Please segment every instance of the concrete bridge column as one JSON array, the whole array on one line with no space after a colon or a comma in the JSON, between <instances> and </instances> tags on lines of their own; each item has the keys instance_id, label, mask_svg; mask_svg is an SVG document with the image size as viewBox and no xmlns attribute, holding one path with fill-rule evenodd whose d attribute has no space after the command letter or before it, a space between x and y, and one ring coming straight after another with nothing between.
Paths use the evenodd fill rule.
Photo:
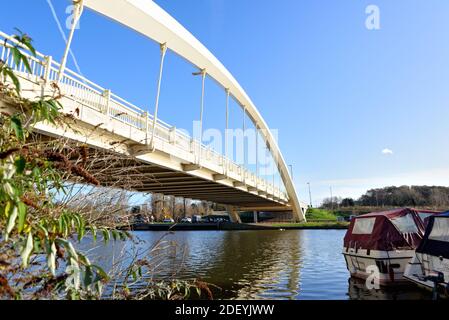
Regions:
<instances>
[{"instance_id":1,"label":"concrete bridge column","mask_svg":"<svg viewBox=\"0 0 449 320\"><path fill-rule=\"evenodd\" d=\"M231 222L236 223L241 223L241 220L237 210L236 210L234 206L228 206L230 205L226 206L226 209L230 218Z\"/></svg>"}]
</instances>

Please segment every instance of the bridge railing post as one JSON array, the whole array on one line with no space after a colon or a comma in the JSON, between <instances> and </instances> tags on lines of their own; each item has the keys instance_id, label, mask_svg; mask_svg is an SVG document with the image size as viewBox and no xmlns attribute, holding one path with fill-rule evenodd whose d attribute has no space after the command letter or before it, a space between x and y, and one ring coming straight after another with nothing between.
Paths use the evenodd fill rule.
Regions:
<instances>
[{"instance_id":1,"label":"bridge railing post","mask_svg":"<svg viewBox=\"0 0 449 320\"><path fill-rule=\"evenodd\" d=\"M111 113L110 114L111 97L111 90L106 90L103 92L103 96L105 100L105 109L103 111L105 115L109 116Z\"/></svg>"},{"instance_id":2,"label":"bridge railing post","mask_svg":"<svg viewBox=\"0 0 449 320\"><path fill-rule=\"evenodd\" d=\"M227 170L226 161L226 157L223 155L221 155L221 165L223 170L223 174L227 176Z\"/></svg>"},{"instance_id":3,"label":"bridge railing post","mask_svg":"<svg viewBox=\"0 0 449 320\"><path fill-rule=\"evenodd\" d=\"M149 144L148 139L149 121L149 113L146 111L142 113L143 120L142 123L142 130L144 130L145 134L145 144L147 145Z\"/></svg>"},{"instance_id":4,"label":"bridge railing post","mask_svg":"<svg viewBox=\"0 0 449 320\"><path fill-rule=\"evenodd\" d=\"M244 165L240 165L239 167L240 171L239 169L240 173L240 178L241 182L245 183L245 176L246 172L243 166Z\"/></svg>"},{"instance_id":5,"label":"bridge railing post","mask_svg":"<svg viewBox=\"0 0 449 320\"><path fill-rule=\"evenodd\" d=\"M176 143L176 132L177 134L176 128L174 125L172 128L171 126L169 140L170 144L175 145Z\"/></svg>"},{"instance_id":6,"label":"bridge railing post","mask_svg":"<svg viewBox=\"0 0 449 320\"><path fill-rule=\"evenodd\" d=\"M198 155L198 151L197 144L194 138L192 138L190 143L191 149L191 153L193 154L195 163L198 163L199 161Z\"/></svg>"},{"instance_id":7,"label":"bridge railing post","mask_svg":"<svg viewBox=\"0 0 449 320\"><path fill-rule=\"evenodd\" d=\"M47 84L50 80L51 68L53 61L53 57L51 56L47 56L45 57L44 74L44 83Z\"/></svg>"}]
</instances>

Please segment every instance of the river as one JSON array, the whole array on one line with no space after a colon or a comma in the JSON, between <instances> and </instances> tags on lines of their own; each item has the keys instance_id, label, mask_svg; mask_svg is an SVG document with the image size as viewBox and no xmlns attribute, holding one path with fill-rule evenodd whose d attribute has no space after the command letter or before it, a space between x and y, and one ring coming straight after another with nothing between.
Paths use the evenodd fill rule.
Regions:
<instances>
[{"instance_id":1,"label":"river","mask_svg":"<svg viewBox=\"0 0 449 320\"><path fill-rule=\"evenodd\" d=\"M305 299L309 300L388 299L429 299L430 295L426 292L410 287L396 289L366 290L363 282L350 279L341 250L345 230L296 230L276 231L188 231L171 233L161 232L134 232L134 241L110 243L107 247L99 243L89 250L89 255L100 265L106 269L110 268L112 261L123 254L127 254L129 262L134 253L147 254L157 265L155 269L158 277L171 276L181 279L189 279L198 278L219 287L214 293L216 299ZM160 249L146 253L155 243L159 243ZM84 243L84 250L92 244Z\"/></svg>"}]
</instances>

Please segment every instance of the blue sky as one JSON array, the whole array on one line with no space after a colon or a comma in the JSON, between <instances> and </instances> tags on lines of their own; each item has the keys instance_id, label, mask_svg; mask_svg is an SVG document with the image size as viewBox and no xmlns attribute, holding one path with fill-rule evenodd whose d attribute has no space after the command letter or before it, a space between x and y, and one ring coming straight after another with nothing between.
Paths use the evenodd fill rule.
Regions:
<instances>
[{"instance_id":1,"label":"blue sky","mask_svg":"<svg viewBox=\"0 0 449 320\"><path fill-rule=\"evenodd\" d=\"M306 183L310 181L315 204L328 195L332 185L334 195L358 197L368 188L390 185L411 184L449 185L449 123L449 2L445 0L370 0L337 1L333 0L200 0L180 1L159 0L155 1L178 20L217 56L246 90L271 128L279 129L279 143L287 162L294 165L294 177L301 199L308 200ZM85 76L143 108L153 109L160 50L155 43L90 11L85 11L73 44L73 50L81 70ZM200 78L192 78L193 67L169 52L162 90L160 118L180 128L191 128L191 121L199 119ZM0 13L0 30L11 34L15 26L32 35L39 51L52 55L59 60L64 50L64 44L46 0L6 1ZM224 128L224 101L222 89L207 81L205 127ZM366 6L376 4L380 10L381 30L368 30L365 26ZM58 17L65 25L67 0L52 0ZM241 111L236 104L231 104L231 125L241 127ZM385 155L383 149L388 149L393 152ZM72 59L68 67L75 69Z\"/></svg>"}]
</instances>

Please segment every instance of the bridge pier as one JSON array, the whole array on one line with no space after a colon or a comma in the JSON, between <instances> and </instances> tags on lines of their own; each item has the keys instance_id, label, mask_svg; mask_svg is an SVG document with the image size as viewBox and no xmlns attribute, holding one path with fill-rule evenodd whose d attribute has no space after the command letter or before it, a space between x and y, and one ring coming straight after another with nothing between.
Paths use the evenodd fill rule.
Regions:
<instances>
[{"instance_id":1,"label":"bridge pier","mask_svg":"<svg viewBox=\"0 0 449 320\"><path fill-rule=\"evenodd\" d=\"M241 223L241 220L237 210L236 210L234 206L232 206L228 205L227 207L226 205L226 209L230 218L231 222L236 223Z\"/></svg>"}]
</instances>

